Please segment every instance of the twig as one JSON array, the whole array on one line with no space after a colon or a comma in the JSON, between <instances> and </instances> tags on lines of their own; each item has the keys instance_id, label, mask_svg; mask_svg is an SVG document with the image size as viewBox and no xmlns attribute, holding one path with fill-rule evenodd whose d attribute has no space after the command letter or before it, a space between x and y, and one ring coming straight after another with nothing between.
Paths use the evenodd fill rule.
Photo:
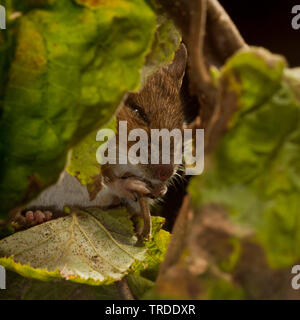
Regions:
<instances>
[{"instance_id":1,"label":"twig","mask_svg":"<svg viewBox=\"0 0 300 320\"><path fill-rule=\"evenodd\" d=\"M216 117L215 110L218 108L219 102L218 90L212 85L208 71L211 66L221 67L229 57L233 55L237 50L247 47L247 46L238 30L226 12L217 0L157 0L165 10L171 17L182 32L183 40L187 47L189 55L188 71L189 77L190 94L197 96L199 103L202 108L199 110L202 122L202 127L206 129L210 122L212 116Z\"/></svg>"},{"instance_id":2,"label":"twig","mask_svg":"<svg viewBox=\"0 0 300 320\"><path fill-rule=\"evenodd\" d=\"M210 38L214 40L214 45L219 53L221 58L225 60L237 51L242 48L248 46L245 42L240 33L231 19L224 9L217 0L208 0L208 19L207 28L210 32Z\"/></svg>"},{"instance_id":3,"label":"twig","mask_svg":"<svg viewBox=\"0 0 300 320\"><path fill-rule=\"evenodd\" d=\"M141 209L141 211L143 218L144 222L144 226L141 234L141 238L144 239L149 238L147 237L151 236L152 230L152 223L151 216L150 212L147 198L140 195L138 195L138 198Z\"/></svg>"},{"instance_id":4,"label":"twig","mask_svg":"<svg viewBox=\"0 0 300 320\"><path fill-rule=\"evenodd\" d=\"M131 291L125 278L122 279L122 280L115 282L115 284L120 296L123 300L135 300L135 299Z\"/></svg>"},{"instance_id":5,"label":"twig","mask_svg":"<svg viewBox=\"0 0 300 320\"><path fill-rule=\"evenodd\" d=\"M189 54L190 59L192 63L191 63L194 68L193 72L197 77L200 82L206 83L210 83L211 79L206 68L204 54L203 50L205 33L206 26L207 4L207 0L199 0L195 2L195 7L193 12L191 12L191 22L190 28L189 43L191 43Z\"/></svg>"},{"instance_id":6,"label":"twig","mask_svg":"<svg viewBox=\"0 0 300 320\"><path fill-rule=\"evenodd\" d=\"M28 279L25 283L24 286L21 291L19 297L20 300L23 300L26 293L30 287L32 283L32 279Z\"/></svg>"},{"instance_id":7,"label":"twig","mask_svg":"<svg viewBox=\"0 0 300 320\"><path fill-rule=\"evenodd\" d=\"M191 198L190 195L186 195L179 213L172 231L172 237L169 245L167 251L165 258L160 267L159 274L157 280L158 283L161 278L171 266L177 263L183 248L184 248L187 235L187 231L189 226L189 224L193 217L192 212L190 208L190 202Z\"/></svg>"},{"instance_id":8,"label":"twig","mask_svg":"<svg viewBox=\"0 0 300 320\"><path fill-rule=\"evenodd\" d=\"M207 0L195 0L190 5L190 22L189 33L184 38L188 48L189 56L189 61L190 91L192 95L197 95L200 102L207 104L211 107L215 105L216 89L212 85L210 75L207 68L207 60L204 54L204 43L206 32Z\"/></svg>"}]
</instances>

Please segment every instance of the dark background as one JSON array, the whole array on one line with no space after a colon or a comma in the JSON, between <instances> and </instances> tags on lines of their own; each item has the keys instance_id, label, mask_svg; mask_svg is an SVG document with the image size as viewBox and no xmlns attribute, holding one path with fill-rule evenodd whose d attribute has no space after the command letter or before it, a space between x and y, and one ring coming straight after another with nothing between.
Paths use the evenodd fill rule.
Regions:
<instances>
[{"instance_id":1,"label":"dark background","mask_svg":"<svg viewBox=\"0 0 300 320\"><path fill-rule=\"evenodd\" d=\"M250 45L262 46L275 53L283 54L287 59L291 67L300 66L300 30L294 30L291 25L291 21L294 16L291 12L294 5L300 5L300 0L219 0L237 26L245 40Z\"/></svg>"}]
</instances>

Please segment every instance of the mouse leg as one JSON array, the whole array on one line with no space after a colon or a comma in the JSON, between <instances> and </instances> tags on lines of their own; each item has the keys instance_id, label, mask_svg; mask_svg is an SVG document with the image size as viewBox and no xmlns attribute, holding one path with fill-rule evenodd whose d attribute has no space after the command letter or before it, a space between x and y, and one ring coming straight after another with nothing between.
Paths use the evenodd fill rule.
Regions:
<instances>
[{"instance_id":1,"label":"mouse leg","mask_svg":"<svg viewBox=\"0 0 300 320\"><path fill-rule=\"evenodd\" d=\"M131 200L136 201L138 200L136 195L138 194L145 195L150 195L151 192L147 185L142 181L133 177L129 177L131 178L121 179L116 179L116 180L112 182L112 187L115 191L119 198L128 198Z\"/></svg>"}]
</instances>

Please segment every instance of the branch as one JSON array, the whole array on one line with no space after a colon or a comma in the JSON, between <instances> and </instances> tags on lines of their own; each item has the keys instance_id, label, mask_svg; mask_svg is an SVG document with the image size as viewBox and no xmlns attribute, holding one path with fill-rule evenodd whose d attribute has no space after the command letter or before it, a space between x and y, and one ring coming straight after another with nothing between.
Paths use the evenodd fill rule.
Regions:
<instances>
[{"instance_id":1,"label":"branch","mask_svg":"<svg viewBox=\"0 0 300 320\"><path fill-rule=\"evenodd\" d=\"M120 296L123 300L135 300L135 299L131 291L125 278L122 279L122 280L115 282L115 284Z\"/></svg>"},{"instance_id":2,"label":"branch","mask_svg":"<svg viewBox=\"0 0 300 320\"><path fill-rule=\"evenodd\" d=\"M208 14L207 29L209 30L211 39L214 39L214 43L217 51L218 51L223 62L240 49L247 47L247 45L242 37L240 33L231 19L224 9L217 0L208 0Z\"/></svg>"},{"instance_id":3,"label":"branch","mask_svg":"<svg viewBox=\"0 0 300 320\"><path fill-rule=\"evenodd\" d=\"M180 256L185 245L186 245L185 241L187 237L187 233L190 222L193 218L193 214L190 207L190 202L191 198L190 195L186 195L172 231L172 237L168 247L166 255L161 265L159 270L159 274L157 278L157 284L171 266L177 263Z\"/></svg>"},{"instance_id":4,"label":"branch","mask_svg":"<svg viewBox=\"0 0 300 320\"><path fill-rule=\"evenodd\" d=\"M200 0L195 2L195 6L194 10L191 14L191 21L189 39L189 43L194 44L190 48L189 55L191 63L194 67L193 73L195 74L200 81L206 83L210 83L211 81L210 77L206 68L204 54L203 50L205 34L206 23L207 9L207 0Z\"/></svg>"},{"instance_id":5,"label":"branch","mask_svg":"<svg viewBox=\"0 0 300 320\"><path fill-rule=\"evenodd\" d=\"M204 128L208 125L218 104L218 94L217 90L211 83L208 71L211 66L220 67L225 63L227 59L240 49L248 47L234 24L226 12L217 0L175 0L157 0L174 21L182 32L183 40L187 47L189 55L189 69L188 69L190 85L190 94L196 95L202 108L201 113L201 121Z\"/></svg>"}]
</instances>

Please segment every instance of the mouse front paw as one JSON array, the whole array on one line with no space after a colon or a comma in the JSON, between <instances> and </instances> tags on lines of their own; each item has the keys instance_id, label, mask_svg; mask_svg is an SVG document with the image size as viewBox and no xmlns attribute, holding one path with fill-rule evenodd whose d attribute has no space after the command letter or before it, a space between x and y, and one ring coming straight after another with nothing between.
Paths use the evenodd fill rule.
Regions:
<instances>
[{"instance_id":1,"label":"mouse front paw","mask_svg":"<svg viewBox=\"0 0 300 320\"><path fill-rule=\"evenodd\" d=\"M129 198L134 201L137 201L137 195L144 195L146 196L151 194L151 192L146 183L133 177L128 177L130 178L122 179L117 179L114 183L114 188L120 198Z\"/></svg>"},{"instance_id":2,"label":"mouse front paw","mask_svg":"<svg viewBox=\"0 0 300 320\"><path fill-rule=\"evenodd\" d=\"M51 211L44 211L38 210L34 211L28 210L30 211L18 211L16 215L13 222L17 223L19 226L19 228L25 227L26 228L34 226L50 220L52 219L53 215Z\"/></svg>"}]
</instances>

